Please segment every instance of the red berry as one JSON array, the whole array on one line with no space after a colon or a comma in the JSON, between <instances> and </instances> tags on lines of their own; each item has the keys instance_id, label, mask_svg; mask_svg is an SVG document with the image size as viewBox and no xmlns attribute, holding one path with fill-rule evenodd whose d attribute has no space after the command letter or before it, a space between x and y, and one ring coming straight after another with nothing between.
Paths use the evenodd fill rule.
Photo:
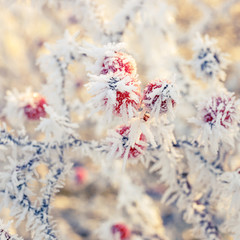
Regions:
<instances>
[{"instance_id":1,"label":"red berry","mask_svg":"<svg viewBox=\"0 0 240 240\"><path fill-rule=\"evenodd\" d=\"M85 182L87 178L88 174L86 169L83 167L77 166L79 167L75 167L75 177L78 184L81 184Z\"/></svg>"},{"instance_id":2,"label":"red berry","mask_svg":"<svg viewBox=\"0 0 240 240\"><path fill-rule=\"evenodd\" d=\"M116 73L114 72L120 71L130 75L135 75L136 73L136 64L134 59L129 55L125 53L121 52L115 52L115 54L113 56L105 57L103 61L102 66L101 74L106 74L110 72Z\"/></svg>"},{"instance_id":3,"label":"red berry","mask_svg":"<svg viewBox=\"0 0 240 240\"><path fill-rule=\"evenodd\" d=\"M127 148L128 147L127 144L130 131L130 126L121 126L117 131L122 137L122 144L124 149L125 149L121 156L123 158ZM135 158L142 154L142 151L139 150L139 147L141 150L145 150L146 147L140 143L139 144L135 143L134 147L130 147L129 153L128 154L128 158ZM146 138L144 134L142 132L139 138L139 140L143 142L146 142Z\"/></svg>"},{"instance_id":4,"label":"red berry","mask_svg":"<svg viewBox=\"0 0 240 240\"><path fill-rule=\"evenodd\" d=\"M116 100L117 102L114 108L114 112L113 113L118 116L121 116L121 108L124 103L127 108L129 107L130 104L134 109L138 109L139 107L139 102L137 102L134 100L130 98L130 93L128 92L123 92L123 93L119 91L117 91L116 95L117 93ZM140 98L140 93L138 93L137 94Z\"/></svg>"},{"instance_id":5,"label":"red berry","mask_svg":"<svg viewBox=\"0 0 240 240\"><path fill-rule=\"evenodd\" d=\"M46 101L43 97L36 93L34 93L33 96L33 102L31 104L27 104L24 108L24 112L28 119L34 120L38 120L41 118L39 117L44 117L46 116L46 112L44 108L45 103L46 105Z\"/></svg>"},{"instance_id":6,"label":"red berry","mask_svg":"<svg viewBox=\"0 0 240 240\"><path fill-rule=\"evenodd\" d=\"M208 104L203 110L203 121L212 125L216 124L217 121L219 121L220 125L226 128L230 127L229 126L229 124L231 124L233 120L233 116L235 113L236 108L234 103L230 97L227 98L223 96L224 97L218 96L220 97L212 97L210 102Z\"/></svg>"},{"instance_id":7,"label":"red berry","mask_svg":"<svg viewBox=\"0 0 240 240\"><path fill-rule=\"evenodd\" d=\"M212 118L211 113L206 113L208 114L204 115L204 121L207 122L212 122L213 120L213 116Z\"/></svg>"},{"instance_id":8,"label":"red berry","mask_svg":"<svg viewBox=\"0 0 240 240\"><path fill-rule=\"evenodd\" d=\"M135 78L132 78L131 81L127 82L126 85L129 86L133 86L135 87L135 91L132 91L132 93L131 95L129 91L122 91L124 92L119 91L113 81L115 81L115 83L119 81L121 81L121 79L113 78L112 77L110 82L109 80L109 85L111 89L116 91L116 102L114 106L113 107L113 114L120 117L123 115L123 111L127 111L126 112L128 115L130 111L130 108L132 108L131 112L138 109L140 105L140 87L136 81ZM108 101L108 100L107 96L104 100L105 105L107 105ZM134 94L134 98L133 99L132 94Z\"/></svg>"},{"instance_id":9,"label":"red berry","mask_svg":"<svg viewBox=\"0 0 240 240\"><path fill-rule=\"evenodd\" d=\"M118 224L114 224L111 229L113 235L114 235L118 234L121 240L126 240L130 238L131 233L127 226L125 224L119 223Z\"/></svg>"},{"instance_id":10,"label":"red berry","mask_svg":"<svg viewBox=\"0 0 240 240\"><path fill-rule=\"evenodd\" d=\"M161 100L160 103L161 104L159 108L158 107L159 113L159 114L164 113L166 113L168 110L168 106L169 100L172 107L175 107L176 103L172 96L171 95L172 86L170 82L165 80L157 80L153 82L151 82L149 83L144 90L143 102L149 111L153 111L152 110L157 107L155 105L158 100Z\"/></svg>"}]
</instances>

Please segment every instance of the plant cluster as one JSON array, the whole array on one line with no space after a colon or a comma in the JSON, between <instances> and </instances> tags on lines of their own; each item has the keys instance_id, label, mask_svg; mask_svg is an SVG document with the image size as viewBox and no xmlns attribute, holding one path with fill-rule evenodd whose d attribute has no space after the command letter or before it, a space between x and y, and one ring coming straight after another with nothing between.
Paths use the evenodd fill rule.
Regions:
<instances>
[{"instance_id":1,"label":"plant cluster","mask_svg":"<svg viewBox=\"0 0 240 240\"><path fill-rule=\"evenodd\" d=\"M165 188L160 192L162 205L175 205L186 223L191 224L193 235L199 239L220 240L229 235L236 239L240 237L239 193L240 183L239 169L229 167L233 155L238 156L236 148L239 140L240 102L223 84L227 76L225 72L229 63L228 56L219 49L215 40L206 35L197 34L193 41L193 55L191 60L187 61L175 53L166 59L167 64L163 68L168 70L169 74L159 73L155 78L149 77L145 84L137 70L138 63L131 48L126 48L121 41L128 26L138 11L146 11L147 1L130 0L107 28L90 9L91 3L86 0L84 5L96 23L101 25L101 31L92 28L94 43L77 40L78 34L71 35L67 30L63 38L54 44L45 44L49 52L38 57L37 63L46 78L41 90L28 88L23 93L16 89L7 91L1 113L0 154L2 167L0 171L0 209L8 207L17 227L22 222L34 240L46 240L61 239L51 215L51 208L56 194L63 186L67 178L73 175L77 184L83 184L89 176L85 167L72 161L72 155L85 156L90 157L96 165L101 166L101 177L117 188L116 211L101 223L95 233L96 238L102 240L153 240L168 239L168 233L157 228L163 225L156 220L155 214L159 215L155 202L128 172L128 168L138 169L137 164L142 164ZM71 67L76 63L85 66L85 76L88 82L81 87L88 92L89 101L82 101L73 97L69 84L72 80ZM95 136L89 140L79 131L90 119L95 122ZM10 234L7 226L0 222L0 240L22 239ZM170 42L162 26L161 39L166 44ZM101 137L96 137L98 129L101 133ZM161 5L161 9L167 9L167 5ZM45 174L41 174L41 169L46 169Z\"/></svg>"}]
</instances>

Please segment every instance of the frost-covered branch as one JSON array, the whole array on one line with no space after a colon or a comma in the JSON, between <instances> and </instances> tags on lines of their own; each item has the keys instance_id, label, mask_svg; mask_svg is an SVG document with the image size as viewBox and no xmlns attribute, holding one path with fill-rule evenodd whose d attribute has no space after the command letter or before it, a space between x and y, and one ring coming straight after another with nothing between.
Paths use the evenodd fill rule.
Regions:
<instances>
[{"instance_id":1,"label":"frost-covered branch","mask_svg":"<svg viewBox=\"0 0 240 240\"><path fill-rule=\"evenodd\" d=\"M68 71L68 67L71 62L78 59L79 57L77 50L78 46L75 40L76 35L72 36L66 31L64 39L60 40L54 46L46 45L51 54L41 56L38 60L38 64L40 65L40 69L47 75L47 84L43 88L44 95L47 97L48 104L54 107L55 111L62 115L68 115L69 107L66 101L66 85L65 87Z\"/></svg>"},{"instance_id":2,"label":"frost-covered branch","mask_svg":"<svg viewBox=\"0 0 240 240\"><path fill-rule=\"evenodd\" d=\"M118 12L114 18L110 23L108 27L108 33L106 38L107 40L107 42L120 42L124 34L124 32L128 25L133 19L136 15L136 14L142 6L145 0L129 0L131 1L126 1L124 5L120 11Z\"/></svg>"}]
</instances>

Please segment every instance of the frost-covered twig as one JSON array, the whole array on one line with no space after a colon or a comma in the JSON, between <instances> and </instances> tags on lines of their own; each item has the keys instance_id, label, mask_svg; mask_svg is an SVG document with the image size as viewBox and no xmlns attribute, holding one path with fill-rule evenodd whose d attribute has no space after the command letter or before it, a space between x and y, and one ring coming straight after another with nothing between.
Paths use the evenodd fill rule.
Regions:
<instances>
[{"instance_id":1,"label":"frost-covered twig","mask_svg":"<svg viewBox=\"0 0 240 240\"><path fill-rule=\"evenodd\" d=\"M136 14L142 6L145 0L129 0L131 1L126 1L126 2L122 8L116 15L112 21L110 23L108 27L107 42L120 42L124 34L124 32L130 22L134 18Z\"/></svg>"},{"instance_id":2,"label":"frost-covered twig","mask_svg":"<svg viewBox=\"0 0 240 240\"><path fill-rule=\"evenodd\" d=\"M0 239L3 240L23 240L22 238L17 236L18 235L14 235L10 234L8 228L9 228L9 224L3 224L2 220L0 220Z\"/></svg>"},{"instance_id":3,"label":"frost-covered twig","mask_svg":"<svg viewBox=\"0 0 240 240\"><path fill-rule=\"evenodd\" d=\"M38 60L38 64L40 65L40 69L47 75L47 84L43 88L44 95L47 97L48 104L54 107L55 111L64 116L68 116L69 107L66 101L66 95L65 91L66 87L65 84L67 76L68 70L67 71L68 66L73 60L77 60L79 57L77 50L78 46L75 40L76 34L72 36L66 31L64 39L60 40L56 44L52 46L48 45L46 46L50 52L50 54L41 56Z\"/></svg>"},{"instance_id":4,"label":"frost-covered twig","mask_svg":"<svg viewBox=\"0 0 240 240\"><path fill-rule=\"evenodd\" d=\"M193 224L194 232L201 235L201 239L220 239L218 227L213 223L213 217L211 212L210 214L209 204L208 202L211 195L207 194L198 199L198 195L193 188L188 180L188 176L191 172L191 168L182 170L177 165L173 165L173 159L169 158L165 161L166 156L171 157L163 153L159 159L159 151L161 151L161 147L159 144L155 150L152 147L148 150L152 160L153 161L148 163L151 172L157 172L160 176L161 181L168 185L168 188L163 197L163 201L168 204L175 203L178 208L183 214L185 221L189 223ZM185 148L185 147L194 149L195 153L204 164L208 164L205 159L200 152L199 146L198 142L191 142L186 140L178 141L172 145L173 147L179 150ZM204 167L208 168L215 177L219 176L222 172L214 169L208 165ZM178 165L182 166L182 163L178 161ZM149 162L149 154L148 157ZM171 168L171 172L169 171Z\"/></svg>"}]
</instances>

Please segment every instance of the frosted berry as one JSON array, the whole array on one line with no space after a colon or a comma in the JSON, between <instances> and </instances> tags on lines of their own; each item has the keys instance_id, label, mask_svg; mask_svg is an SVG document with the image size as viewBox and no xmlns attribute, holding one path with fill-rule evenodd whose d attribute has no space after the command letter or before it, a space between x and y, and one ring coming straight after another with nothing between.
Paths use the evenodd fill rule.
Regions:
<instances>
[{"instance_id":1,"label":"frosted berry","mask_svg":"<svg viewBox=\"0 0 240 240\"><path fill-rule=\"evenodd\" d=\"M139 156L146 147L145 148L145 144L141 143L142 142L145 142L146 144L146 138L144 134L142 132L139 138L140 142L140 143L135 143L134 147L130 147L129 153L128 154L128 158L135 158ZM122 145L124 149L124 152L123 152L121 157L124 157L125 152L128 147L128 143L130 130L130 126L121 126L118 130L117 128L117 133L119 133L122 137Z\"/></svg>"},{"instance_id":2,"label":"frosted berry","mask_svg":"<svg viewBox=\"0 0 240 240\"><path fill-rule=\"evenodd\" d=\"M119 236L121 240L126 240L130 238L131 233L129 229L125 224L121 223L116 223L118 224L114 224L111 228L111 230L113 235L117 235L118 233L118 237Z\"/></svg>"},{"instance_id":3,"label":"frosted berry","mask_svg":"<svg viewBox=\"0 0 240 240\"><path fill-rule=\"evenodd\" d=\"M44 108L44 106L46 103L46 102L45 98L34 92L32 102L28 104L24 107L24 112L28 119L34 120L38 120L41 118L39 117L44 117L46 116L46 112Z\"/></svg>"},{"instance_id":4,"label":"frosted berry","mask_svg":"<svg viewBox=\"0 0 240 240\"><path fill-rule=\"evenodd\" d=\"M105 57L103 61L102 66L101 74L107 74L110 72L114 73L118 71L120 71L130 75L135 75L136 73L136 64L134 59L129 55L125 53L121 52L114 52L116 53L112 56Z\"/></svg>"},{"instance_id":5,"label":"frosted berry","mask_svg":"<svg viewBox=\"0 0 240 240\"><path fill-rule=\"evenodd\" d=\"M127 82L126 85L126 91L119 91L118 88L117 83L122 80L120 79L122 78L116 78L112 77L109 81L108 83L111 90L115 91L116 99L116 101L113 107L113 115L121 117L121 115L122 117L124 110L127 115L129 115L129 111L135 111L139 108L140 104L140 87L137 83L135 79L136 78L131 78L131 81ZM108 97L104 98L105 104L106 106L108 102ZM134 86L134 90L128 91L130 86Z\"/></svg>"},{"instance_id":6,"label":"frosted berry","mask_svg":"<svg viewBox=\"0 0 240 240\"><path fill-rule=\"evenodd\" d=\"M233 121L236 111L235 100L230 97L222 96L218 96L216 97L212 97L211 99L206 105L203 109L203 121L211 125L211 127L215 125L215 124L219 124L225 128L229 128Z\"/></svg>"},{"instance_id":7,"label":"frosted berry","mask_svg":"<svg viewBox=\"0 0 240 240\"><path fill-rule=\"evenodd\" d=\"M77 183L80 184L84 183L86 181L88 174L87 170L83 167L79 166L77 167L75 167L75 178Z\"/></svg>"},{"instance_id":8,"label":"frosted berry","mask_svg":"<svg viewBox=\"0 0 240 240\"><path fill-rule=\"evenodd\" d=\"M103 111L108 120L111 120L113 116L121 117L126 120L135 116L136 115L140 105L140 83L132 76L124 74L119 72L117 73L110 73L106 75L92 75L92 81L87 84L88 88L90 94L94 96L90 101L94 107L96 112L99 111Z\"/></svg>"},{"instance_id":9,"label":"frosted berry","mask_svg":"<svg viewBox=\"0 0 240 240\"><path fill-rule=\"evenodd\" d=\"M144 104L149 111L152 112L152 111L158 114L160 114L168 112L170 106L172 109L176 104L175 97L176 99L176 92L173 87L173 86L169 81L165 80L155 80L157 81L150 82L146 87L144 90L143 101Z\"/></svg>"},{"instance_id":10,"label":"frosted berry","mask_svg":"<svg viewBox=\"0 0 240 240\"><path fill-rule=\"evenodd\" d=\"M121 116L121 108L123 104L125 105L128 110L129 105L135 109L137 110L139 106L139 102L132 99L131 100L130 93L128 92L123 92L117 91L116 94L116 105L115 105L113 113L118 116ZM136 94L140 97L140 93L136 93Z\"/></svg>"}]
</instances>

